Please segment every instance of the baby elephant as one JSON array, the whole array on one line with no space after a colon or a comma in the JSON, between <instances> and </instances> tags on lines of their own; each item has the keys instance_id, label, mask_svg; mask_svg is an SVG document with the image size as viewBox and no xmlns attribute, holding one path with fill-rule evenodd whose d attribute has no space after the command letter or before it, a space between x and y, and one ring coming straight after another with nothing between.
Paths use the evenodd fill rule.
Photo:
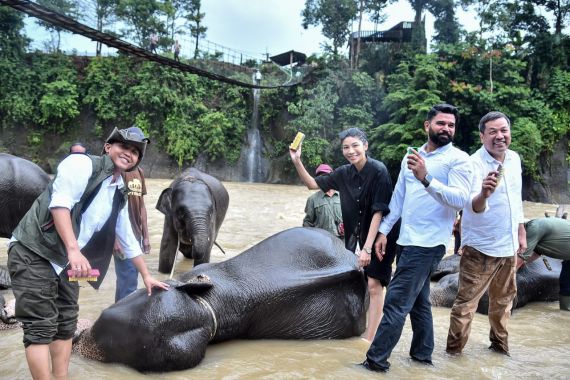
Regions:
<instances>
[{"instance_id":1,"label":"baby elephant","mask_svg":"<svg viewBox=\"0 0 570 380\"><path fill-rule=\"evenodd\" d=\"M225 216L229 202L229 196L226 189L219 180L194 168L189 168L181 173L159 197L156 208L165 215L163 235L161 242L159 258L159 271L163 273L169 273L174 263L177 250L181 251L186 258L194 259L194 265L209 263L211 250Z\"/></svg>"}]
</instances>

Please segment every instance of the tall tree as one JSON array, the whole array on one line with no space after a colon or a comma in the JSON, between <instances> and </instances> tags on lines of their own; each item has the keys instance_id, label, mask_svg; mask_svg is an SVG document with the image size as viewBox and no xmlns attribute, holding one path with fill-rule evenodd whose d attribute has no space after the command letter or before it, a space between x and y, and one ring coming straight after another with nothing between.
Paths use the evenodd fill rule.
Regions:
<instances>
[{"instance_id":1,"label":"tall tree","mask_svg":"<svg viewBox=\"0 0 570 380\"><path fill-rule=\"evenodd\" d=\"M323 35L332 40L332 51L334 55L338 55L339 48L345 44L350 34L350 23L355 20L358 10L357 2L353 0L306 0L305 7L301 13L303 19L302 26L306 29L310 26L316 26L321 25Z\"/></svg>"},{"instance_id":2,"label":"tall tree","mask_svg":"<svg viewBox=\"0 0 570 380\"><path fill-rule=\"evenodd\" d=\"M562 34L562 28L565 21L570 21L570 0L536 0L535 3L543 6L554 14L555 24L555 34L558 35Z\"/></svg>"},{"instance_id":3,"label":"tall tree","mask_svg":"<svg viewBox=\"0 0 570 380\"><path fill-rule=\"evenodd\" d=\"M200 13L201 7L201 0L191 0L186 2L184 6L185 13L184 17L185 17L190 30L190 34L195 40L195 45L194 58L197 59L199 52L199 42L200 38L204 38L206 35L207 28L202 24L206 13Z\"/></svg>"},{"instance_id":4,"label":"tall tree","mask_svg":"<svg viewBox=\"0 0 570 380\"><path fill-rule=\"evenodd\" d=\"M358 68L359 57L361 48L362 20L364 13L368 13L370 15L370 19L377 25L377 24L385 19L385 15L382 12L389 0L358 0L358 19L357 42L356 49L354 59L354 63L353 67Z\"/></svg>"},{"instance_id":5,"label":"tall tree","mask_svg":"<svg viewBox=\"0 0 570 380\"><path fill-rule=\"evenodd\" d=\"M115 14L118 0L91 0L91 4L90 4L95 11L96 23L96 29L101 32L103 32L105 27L109 25L112 21ZM98 41L96 43L96 56L100 56L102 49L102 42ZM90 19L89 10L85 10L85 18Z\"/></svg>"},{"instance_id":6,"label":"tall tree","mask_svg":"<svg viewBox=\"0 0 570 380\"><path fill-rule=\"evenodd\" d=\"M429 11L433 14L437 21L434 24L435 34L433 39L437 42L454 44L459 41L460 27L457 20L455 10L455 0L439 0L428 4Z\"/></svg>"},{"instance_id":7,"label":"tall tree","mask_svg":"<svg viewBox=\"0 0 570 380\"><path fill-rule=\"evenodd\" d=\"M72 18L77 18L77 7L75 1L67 0L37 0L37 3L58 13ZM52 43L50 48L58 52L60 48L61 38L61 33L66 30L53 24L39 19L35 22L41 26L48 30L52 35Z\"/></svg>"},{"instance_id":8,"label":"tall tree","mask_svg":"<svg viewBox=\"0 0 570 380\"><path fill-rule=\"evenodd\" d=\"M133 38L140 46L148 46L150 35L155 34L165 36L166 30L164 23L161 19L163 12L162 4L156 0L118 0L116 15L125 22L126 27L122 31L125 36Z\"/></svg>"},{"instance_id":9,"label":"tall tree","mask_svg":"<svg viewBox=\"0 0 570 380\"><path fill-rule=\"evenodd\" d=\"M8 7L0 7L0 56L9 57L21 56L24 52L30 41L23 32L24 30L24 14Z\"/></svg>"}]
</instances>

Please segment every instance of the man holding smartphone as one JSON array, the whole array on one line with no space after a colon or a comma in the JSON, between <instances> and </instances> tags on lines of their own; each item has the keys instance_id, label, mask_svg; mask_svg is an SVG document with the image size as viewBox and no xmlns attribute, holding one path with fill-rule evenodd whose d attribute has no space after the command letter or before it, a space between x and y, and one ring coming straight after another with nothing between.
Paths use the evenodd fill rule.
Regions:
<instances>
[{"instance_id":1,"label":"man holding smartphone","mask_svg":"<svg viewBox=\"0 0 570 380\"><path fill-rule=\"evenodd\" d=\"M501 112L494 111L484 115L479 124L480 137L483 146L471 156L474 175L471 189L470 200L463 209L462 232L463 254L460 262L459 289L451 312L446 351L450 354L460 354L467 343L472 320L481 297L488 288L489 297L490 349L498 353L509 355L507 324L516 292L516 254L523 254L527 248L522 201L522 173L520 156L508 148L511 142L510 119Z\"/></svg>"}]
</instances>

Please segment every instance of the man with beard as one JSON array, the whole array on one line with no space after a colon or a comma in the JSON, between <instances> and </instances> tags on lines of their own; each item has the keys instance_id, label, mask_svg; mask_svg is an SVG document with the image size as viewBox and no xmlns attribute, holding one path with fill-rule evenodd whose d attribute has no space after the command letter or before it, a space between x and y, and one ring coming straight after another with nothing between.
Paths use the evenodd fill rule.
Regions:
<instances>
[{"instance_id":1,"label":"man with beard","mask_svg":"<svg viewBox=\"0 0 570 380\"><path fill-rule=\"evenodd\" d=\"M366 369L382 372L389 370L390 364L387 360L400 338L407 315L410 314L413 336L409 354L414 361L430 365L434 344L433 323L429 299L430 275L444 255L449 244L456 212L462 209L468 199L472 173L468 155L451 145L460 113L455 107L447 104L440 104L431 108L424 123L424 127L428 137L427 143L417 150L413 150L402 160L400 174L389 205L390 212L381 222L375 244L375 251L380 253L380 261L387 243L387 235L401 216L400 234L397 242L402 248L398 256L396 270L386 294L383 317L374 339L367 353L367 358L362 364Z\"/></svg>"},{"instance_id":2,"label":"man with beard","mask_svg":"<svg viewBox=\"0 0 570 380\"><path fill-rule=\"evenodd\" d=\"M509 355L507 325L516 291L516 254L523 254L527 248L522 201L522 177L521 160L517 153L508 149L511 142L510 121L504 113L494 111L484 115L479 124L480 138L483 146L470 157L474 173L469 200L463 211L462 237L464 246L460 264L458 292L451 311L446 351L450 354L460 354L465 346L469 336L471 323L480 299L488 288L489 304L488 316L491 327L489 338L491 342L489 349L501 354Z\"/></svg>"}]
</instances>

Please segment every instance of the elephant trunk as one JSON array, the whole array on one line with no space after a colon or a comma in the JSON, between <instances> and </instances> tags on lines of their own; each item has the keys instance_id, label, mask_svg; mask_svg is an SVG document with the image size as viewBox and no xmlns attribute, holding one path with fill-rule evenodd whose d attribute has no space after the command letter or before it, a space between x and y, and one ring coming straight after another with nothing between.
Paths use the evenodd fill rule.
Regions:
<instances>
[{"instance_id":1,"label":"elephant trunk","mask_svg":"<svg viewBox=\"0 0 570 380\"><path fill-rule=\"evenodd\" d=\"M214 224L211 218L205 217L199 217L193 216L190 226L190 231L192 251L192 257L199 262L208 262L211 249L214 242Z\"/></svg>"}]
</instances>

